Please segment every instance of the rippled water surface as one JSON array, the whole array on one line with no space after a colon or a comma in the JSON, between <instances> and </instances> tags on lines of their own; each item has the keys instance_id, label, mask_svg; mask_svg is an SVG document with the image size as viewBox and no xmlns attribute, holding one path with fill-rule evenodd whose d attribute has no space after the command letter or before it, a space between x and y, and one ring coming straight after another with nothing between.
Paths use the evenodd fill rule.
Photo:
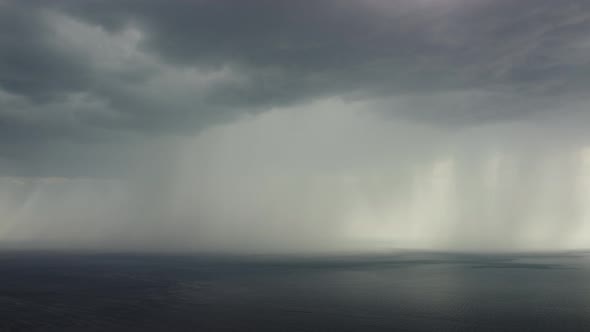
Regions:
<instances>
[{"instance_id":1,"label":"rippled water surface","mask_svg":"<svg viewBox=\"0 0 590 332\"><path fill-rule=\"evenodd\" d=\"M483 255L408 253L322 257L219 256L19 253L0 253L0 331L590 331L590 255L584 253L512 255Z\"/></svg>"}]
</instances>

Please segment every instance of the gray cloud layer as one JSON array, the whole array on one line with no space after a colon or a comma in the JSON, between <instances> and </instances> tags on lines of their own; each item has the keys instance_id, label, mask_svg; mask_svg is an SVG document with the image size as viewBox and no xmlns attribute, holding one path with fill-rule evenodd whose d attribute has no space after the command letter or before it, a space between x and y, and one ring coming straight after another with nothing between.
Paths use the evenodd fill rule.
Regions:
<instances>
[{"instance_id":1,"label":"gray cloud layer","mask_svg":"<svg viewBox=\"0 0 590 332\"><path fill-rule=\"evenodd\" d=\"M585 101L590 75L590 4L585 1L432 0L310 1L231 1L227 0L177 1L5 1L0 2L0 158L4 174L32 174L45 172L82 173L100 159L117 160L113 151L123 154L146 136L192 132L251 113L328 96L377 100L376 110L435 125L467 125L520 119L550 112L577 113L581 108L568 105ZM115 147L124 143L128 148Z\"/></svg>"}]
</instances>

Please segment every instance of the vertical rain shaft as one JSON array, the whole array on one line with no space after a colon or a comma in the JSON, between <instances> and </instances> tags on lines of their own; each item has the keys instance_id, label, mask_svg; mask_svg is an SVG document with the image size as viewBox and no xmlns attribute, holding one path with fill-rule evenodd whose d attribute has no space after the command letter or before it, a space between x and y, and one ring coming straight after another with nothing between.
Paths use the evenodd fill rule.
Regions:
<instances>
[{"instance_id":1,"label":"vertical rain shaft","mask_svg":"<svg viewBox=\"0 0 590 332\"><path fill-rule=\"evenodd\" d=\"M463 250L541 250L586 249L590 240L590 150L579 143L544 141L536 129L520 127L504 131L482 127L456 134L399 121L384 121L337 102L326 102L289 110L274 111L232 124L211 129L195 137L151 142L129 160L125 170L115 178L0 178L0 238L5 245L123 250L195 250L241 252L283 252L404 248Z\"/></svg>"},{"instance_id":2,"label":"vertical rain shaft","mask_svg":"<svg viewBox=\"0 0 590 332\"><path fill-rule=\"evenodd\" d=\"M477 159L462 160L460 156L439 158L432 162L412 168L406 176L407 182L398 183L390 188L389 199L370 200L370 189L359 179L355 187L356 195L349 231L350 236L363 236L397 244L402 247L471 250L541 250L586 248L590 240L590 209L590 148L577 151L558 152L553 151L535 156L520 157L516 154L497 152L488 153Z\"/></svg>"},{"instance_id":3,"label":"vertical rain shaft","mask_svg":"<svg viewBox=\"0 0 590 332\"><path fill-rule=\"evenodd\" d=\"M0 234L4 241L31 241L41 247L45 245L101 247L107 245L114 249L226 250L231 251L366 249L389 247L465 250L540 250L585 248L590 239L590 149L523 158L502 152L487 153L478 159L444 156L388 172L326 175L302 175L280 178L259 174L247 177L220 177L206 175L174 184L170 181L126 181L127 185L101 180L64 180L2 179L0 211L2 216Z\"/></svg>"}]
</instances>

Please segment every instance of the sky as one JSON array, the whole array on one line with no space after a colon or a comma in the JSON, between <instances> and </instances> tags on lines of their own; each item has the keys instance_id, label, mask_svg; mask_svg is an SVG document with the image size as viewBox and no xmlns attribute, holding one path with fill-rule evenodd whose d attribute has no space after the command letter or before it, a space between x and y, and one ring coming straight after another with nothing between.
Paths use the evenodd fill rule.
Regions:
<instances>
[{"instance_id":1,"label":"sky","mask_svg":"<svg viewBox=\"0 0 590 332\"><path fill-rule=\"evenodd\" d=\"M590 3L582 0L319 0L309 1L267 0L142 0L0 0L0 247L117 250L247 252L307 252L373 250L396 248L485 251L586 249L590 239Z\"/></svg>"}]
</instances>

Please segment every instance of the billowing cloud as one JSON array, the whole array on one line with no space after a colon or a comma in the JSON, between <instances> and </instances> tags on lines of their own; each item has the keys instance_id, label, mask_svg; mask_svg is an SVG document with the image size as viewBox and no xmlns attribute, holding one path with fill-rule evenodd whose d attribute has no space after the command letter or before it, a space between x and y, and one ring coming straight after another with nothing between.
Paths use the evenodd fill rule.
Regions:
<instances>
[{"instance_id":1,"label":"billowing cloud","mask_svg":"<svg viewBox=\"0 0 590 332\"><path fill-rule=\"evenodd\" d=\"M407 101L407 107L389 108L388 112L432 123L464 124L509 120L536 113L565 111L565 101L584 100L588 81L590 6L580 1L461 1L338 1L326 0L310 2L276 1L62 1L3 1L0 21L3 27L0 56L0 130L3 140L25 145L23 150L54 140L79 140L130 134L183 133L233 119L245 113L263 111L277 106L303 103L316 98L334 96Z\"/></svg>"}]
</instances>

